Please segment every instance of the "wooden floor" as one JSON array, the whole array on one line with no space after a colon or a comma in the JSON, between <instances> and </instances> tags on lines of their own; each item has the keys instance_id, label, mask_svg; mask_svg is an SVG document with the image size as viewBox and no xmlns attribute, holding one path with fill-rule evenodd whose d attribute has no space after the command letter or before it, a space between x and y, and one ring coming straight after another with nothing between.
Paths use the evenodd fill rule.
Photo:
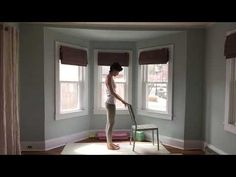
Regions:
<instances>
[{"instance_id":1,"label":"wooden floor","mask_svg":"<svg viewBox=\"0 0 236 177\"><path fill-rule=\"evenodd\" d=\"M164 145L163 145L170 153L174 154L178 153L176 154L191 155L205 155L205 153L201 150L183 150L168 146ZM51 150L45 151L24 151L23 150L22 155L60 155L64 147L65 146L62 146ZM95 142L102 142L102 141L92 138L87 139L79 142L82 142L80 143ZM113 141L116 142L118 141Z\"/></svg>"}]
</instances>

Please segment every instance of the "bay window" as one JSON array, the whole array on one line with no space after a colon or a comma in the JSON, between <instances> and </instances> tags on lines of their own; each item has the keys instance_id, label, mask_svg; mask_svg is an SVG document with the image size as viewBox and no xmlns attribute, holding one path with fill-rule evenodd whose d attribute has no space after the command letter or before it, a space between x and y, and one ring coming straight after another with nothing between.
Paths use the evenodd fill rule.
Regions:
<instances>
[{"instance_id":1,"label":"bay window","mask_svg":"<svg viewBox=\"0 0 236 177\"><path fill-rule=\"evenodd\" d=\"M139 50L138 54L139 58L138 75L138 114L153 117L167 119L172 120L172 84L173 62L173 45L169 45L167 46L163 46L141 49Z\"/></svg>"},{"instance_id":2,"label":"bay window","mask_svg":"<svg viewBox=\"0 0 236 177\"><path fill-rule=\"evenodd\" d=\"M82 47L65 43L60 42L56 42L55 51L55 111L55 116L56 120L61 119L76 117L86 115L88 114L88 109L87 100L88 96L87 87L88 82L87 75L87 49Z\"/></svg>"},{"instance_id":3,"label":"bay window","mask_svg":"<svg viewBox=\"0 0 236 177\"><path fill-rule=\"evenodd\" d=\"M230 132L236 134L236 113L235 109L236 105L236 44L236 30L232 30L234 31L231 31L227 34L225 43L224 54L226 58L226 77L225 96L225 113L224 128L225 130Z\"/></svg>"},{"instance_id":4,"label":"bay window","mask_svg":"<svg viewBox=\"0 0 236 177\"><path fill-rule=\"evenodd\" d=\"M105 80L107 75L109 74L110 66L112 63L117 62L121 64L123 69L117 76L113 77L114 81L116 84L116 93L129 103L131 103L132 99L131 98L132 81L131 74L132 74L131 51L123 50L95 50L94 53L95 58L94 69L94 88L96 88L94 91L94 113L97 114L105 114L105 103L107 98ZM116 99L116 112L119 114L128 114L128 111L125 107L123 103Z\"/></svg>"}]
</instances>

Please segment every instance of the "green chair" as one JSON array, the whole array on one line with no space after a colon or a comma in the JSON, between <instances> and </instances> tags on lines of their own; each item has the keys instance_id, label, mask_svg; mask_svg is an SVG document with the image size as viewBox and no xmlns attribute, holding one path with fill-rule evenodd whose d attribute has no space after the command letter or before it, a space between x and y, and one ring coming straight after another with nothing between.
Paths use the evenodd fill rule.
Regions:
<instances>
[{"instance_id":1,"label":"green chair","mask_svg":"<svg viewBox=\"0 0 236 177\"><path fill-rule=\"evenodd\" d=\"M133 150L132 148L133 152L135 148L136 132L139 131L150 131L151 129L152 133L152 142L154 146L154 132L156 129L157 137L157 148L159 151L159 136L158 127L154 124L145 124L137 125L135 118L135 116L131 105L128 105L128 108L129 112L132 122L133 123L131 127L130 138L130 143L131 145L131 140L132 138L134 142L133 143Z\"/></svg>"}]
</instances>

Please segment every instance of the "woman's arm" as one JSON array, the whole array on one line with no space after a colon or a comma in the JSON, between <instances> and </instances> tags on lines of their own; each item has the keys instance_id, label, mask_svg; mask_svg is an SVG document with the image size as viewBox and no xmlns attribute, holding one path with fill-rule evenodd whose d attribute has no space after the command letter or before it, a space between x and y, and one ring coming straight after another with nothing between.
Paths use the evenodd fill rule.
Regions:
<instances>
[{"instance_id":1,"label":"woman's arm","mask_svg":"<svg viewBox=\"0 0 236 177\"><path fill-rule=\"evenodd\" d=\"M122 99L119 95L114 92L112 85L112 79L111 81L112 78L108 76L107 79L107 83L108 89L109 89L111 94L116 98L122 102L122 103L126 105L127 104L129 104L127 102Z\"/></svg>"}]
</instances>

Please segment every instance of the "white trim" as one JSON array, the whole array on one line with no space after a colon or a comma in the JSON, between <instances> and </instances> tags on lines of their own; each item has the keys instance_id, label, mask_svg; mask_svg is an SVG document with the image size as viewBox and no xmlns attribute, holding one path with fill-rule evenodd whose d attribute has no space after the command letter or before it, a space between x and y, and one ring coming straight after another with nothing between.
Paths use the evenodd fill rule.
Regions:
<instances>
[{"instance_id":1,"label":"white trim","mask_svg":"<svg viewBox=\"0 0 236 177\"><path fill-rule=\"evenodd\" d=\"M186 150L190 150L199 149L203 150L204 146L204 142L200 140L185 140L184 143L184 149Z\"/></svg>"},{"instance_id":2,"label":"white trim","mask_svg":"<svg viewBox=\"0 0 236 177\"><path fill-rule=\"evenodd\" d=\"M132 103L132 66L133 54L132 50L122 49L94 49L94 87L98 88L98 69L97 60L98 52L128 52L129 54L129 58L128 75L127 81L128 83L128 100L126 100L130 103ZM96 94L98 94L96 89L94 89L94 106L93 113L96 114L106 114L106 111L107 110L98 108L99 102L100 101ZM117 109L116 112L117 115L128 115L129 113L127 108L126 108L122 110Z\"/></svg>"},{"instance_id":3,"label":"white trim","mask_svg":"<svg viewBox=\"0 0 236 177\"><path fill-rule=\"evenodd\" d=\"M160 135L160 140L162 144L177 148L182 149L184 149L184 142L183 140L170 137L166 136Z\"/></svg>"},{"instance_id":4,"label":"white trim","mask_svg":"<svg viewBox=\"0 0 236 177\"><path fill-rule=\"evenodd\" d=\"M24 151L44 151L45 149L45 142L43 141L22 141L21 144L21 150Z\"/></svg>"},{"instance_id":5,"label":"white trim","mask_svg":"<svg viewBox=\"0 0 236 177\"><path fill-rule=\"evenodd\" d=\"M234 74L236 73L235 70L236 66L234 65L236 64L235 59L227 59L226 62L226 74L225 91L225 105L224 122L224 130L232 133L236 134L236 126L234 121L234 124L230 124L230 119L231 117L235 117L234 112L233 113L230 111L234 111L234 109L231 109L236 105L232 105L232 104L236 104L235 102L236 101L232 99L235 98L235 87L236 87L235 83L235 78ZM234 82L233 86L232 87L231 82ZM233 91L230 90L232 89Z\"/></svg>"},{"instance_id":6,"label":"white trim","mask_svg":"<svg viewBox=\"0 0 236 177\"><path fill-rule=\"evenodd\" d=\"M204 141L203 144L202 150L205 152L207 147L207 142Z\"/></svg>"},{"instance_id":7,"label":"white trim","mask_svg":"<svg viewBox=\"0 0 236 177\"><path fill-rule=\"evenodd\" d=\"M88 114L88 110L78 110L77 112L73 113L72 112L63 114L62 113L60 114L56 113L55 116L56 116L56 120L69 119L67 118L81 117L89 115Z\"/></svg>"},{"instance_id":8,"label":"white trim","mask_svg":"<svg viewBox=\"0 0 236 177\"><path fill-rule=\"evenodd\" d=\"M22 151L48 151L48 150L63 146L68 143L72 143L86 139L90 137L94 137L96 132L100 131L104 131L104 129L96 129L92 130L89 130L78 133L73 134L60 137L47 140L45 142L43 141L25 141L21 142L21 147ZM130 129L115 129L114 132L119 131L130 131ZM28 148L28 146L30 146L33 148Z\"/></svg>"},{"instance_id":9,"label":"white trim","mask_svg":"<svg viewBox=\"0 0 236 177\"><path fill-rule=\"evenodd\" d=\"M55 112L54 114L55 120L58 120L70 118L79 117L83 116L88 115L88 74L88 67L84 67L83 72L84 89L82 94L84 95L81 102L83 103L82 108L83 109L76 111L78 112L73 112L62 114L58 111L60 111L60 90L58 89L59 87L59 61L58 63L59 55L59 46L62 46L60 45L76 48L86 50L88 54L88 48L83 47L76 45L58 41L55 41L55 57L54 61L55 69L55 89L54 87L55 93L55 101L54 99L55 105Z\"/></svg>"},{"instance_id":10,"label":"white trim","mask_svg":"<svg viewBox=\"0 0 236 177\"><path fill-rule=\"evenodd\" d=\"M93 129L95 130L90 130L89 132L91 137L91 134L93 134L97 132L104 131L106 130L104 129ZM113 132L121 131L130 132L130 129L117 129L113 130Z\"/></svg>"},{"instance_id":11,"label":"white trim","mask_svg":"<svg viewBox=\"0 0 236 177\"><path fill-rule=\"evenodd\" d=\"M226 36L230 35L234 33L236 33L236 29L234 29L232 30L227 32L226 35Z\"/></svg>"},{"instance_id":12,"label":"white trim","mask_svg":"<svg viewBox=\"0 0 236 177\"><path fill-rule=\"evenodd\" d=\"M206 24L205 28L207 29L211 27L217 23L215 22L211 22L207 24Z\"/></svg>"},{"instance_id":13,"label":"white trim","mask_svg":"<svg viewBox=\"0 0 236 177\"><path fill-rule=\"evenodd\" d=\"M46 152L48 150L62 146L68 143L72 143L83 140L89 137L89 131L84 131L79 133L64 136L62 137L50 139L45 141L45 148Z\"/></svg>"},{"instance_id":14,"label":"white trim","mask_svg":"<svg viewBox=\"0 0 236 177\"><path fill-rule=\"evenodd\" d=\"M211 144L209 144L205 143L205 149L207 147L215 152L220 155L227 155L229 154L220 149L216 147Z\"/></svg>"},{"instance_id":15,"label":"white trim","mask_svg":"<svg viewBox=\"0 0 236 177\"><path fill-rule=\"evenodd\" d=\"M159 135L159 139L162 144L173 147L184 150L200 149L202 150L204 146L204 142L199 140L184 140L170 137L162 135ZM152 136L150 132L145 132L145 140L152 141ZM156 134L154 134L154 139L156 142Z\"/></svg>"},{"instance_id":16,"label":"white trim","mask_svg":"<svg viewBox=\"0 0 236 177\"><path fill-rule=\"evenodd\" d=\"M183 140L170 137L162 135L159 134L159 139L160 143L161 143L168 146L174 147L180 149L184 149L184 142ZM146 132L144 133L145 135L145 140L151 141L152 136L150 132ZM154 140L156 140L156 136L154 133L154 138L155 136Z\"/></svg>"},{"instance_id":17,"label":"white trim","mask_svg":"<svg viewBox=\"0 0 236 177\"><path fill-rule=\"evenodd\" d=\"M34 142L27 141L21 142L21 147L22 151L46 151L55 148L63 146L68 143L72 143L83 140L90 137L94 137L96 133L100 131L104 131L104 129L95 129L93 130L89 130L74 134L68 135L62 137L50 139L45 141L32 141ZM195 149L200 149L204 150L206 146L207 147L208 147L216 152L220 154L228 154L223 151L217 148L212 145L205 143L201 141L193 140L189 140L183 141L185 140L170 137L161 135L159 135L160 143L169 146L184 150ZM145 140L151 141L151 133L149 132L145 132ZM115 129L114 132L119 131L123 131L130 132L130 129ZM32 146L32 148L27 148L28 146ZM155 136L154 140L156 141L156 135L153 136Z\"/></svg>"},{"instance_id":18,"label":"white trim","mask_svg":"<svg viewBox=\"0 0 236 177\"><path fill-rule=\"evenodd\" d=\"M60 147L68 143L71 143L83 140L84 139L95 136L95 133L99 131L104 131L104 129L93 129L95 130L90 130L79 133L74 134L61 137L57 138L50 139L45 141L25 141L21 142L21 147L22 151L46 151L55 148ZM184 146L184 142L183 140L170 137L166 136L160 135L160 141L162 144L184 150L195 149L201 149L201 144L202 142L203 151L205 151L206 147L207 147L215 152L220 155L229 155L229 154L218 148L212 145L205 142L197 141L196 142L191 140L192 141L186 140L185 143L185 148ZM149 141L151 141L151 134L146 134L146 131L145 134L145 139ZM131 130L129 129L117 129L113 131L125 131L129 132ZM191 144L191 148L186 148L186 142ZM28 148L28 146L32 146L32 148Z\"/></svg>"},{"instance_id":19,"label":"white trim","mask_svg":"<svg viewBox=\"0 0 236 177\"><path fill-rule=\"evenodd\" d=\"M21 145L22 151L46 151L55 148L60 147L68 143L71 143L83 140L90 137L94 137L96 133L100 131L104 131L104 129L93 129L95 130L90 130L74 134L52 139L46 140L45 142L41 141L28 142L21 142ZM197 149L202 149L204 152L206 147L208 147L214 151L219 154L228 154L223 151L219 149L212 145L208 144L205 142L193 140L189 140L183 141L183 140L170 137L161 135L159 135L160 141L162 144L180 149L184 150ZM145 132L145 140L151 141L151 133ZM113 132L120 131L125 131L130 132L130 129L117 129ZM32 148L27 148L28 146L32 146ZM156 141L156 136L155 139Z\"/></svg>"},{"instance_id":20,"label":"white trim","mask_svg":"<svg viewBox=\"0 0 236 177\"><path fill-rule=\"evenodd\" d=\"M166 47L170 49L170 57L168 67L168 103L167 108L168 112L166 113L157 112L157 111L144 110L143 105L143 100L147 98L144 98L144 94L142 93L143 85L142 81L143 79L143 75L141 69L142 69L141 65L138 65L138 80L137 84L138 92L137 99L138 97L138 105L137 114L139 115L143 115L147 116L152 117L169 120L173 120L173 105L172 101L173 93L173 81L174 83L173 76L173 67L174 49L174 44L169 44L165 45L159 45L154 47L150 47L138 49L138 59L139 57L139 56L142 51L147 51L162 48Z\"/></svg>"},{"instance_id":21,"label":"white trim","mask_svg":"<svg viewBox=\"0 0 236 177\"><path fill-rule=\"evenodd\" d=\"M45 141L25 141L21 142L21 145L22 151L45 151L62 146L68 143L72 143L75 142L80 141L89 137L89 131L84 131L79 133L68 135L62 137L50 139ZM28 148L28 146L30 146L33 148Z\"/></svg>"},{"instance_id":22,"label":"white trim","mask_svg":"<svg viewBox=\"0 0 236 177\"><path fill-rule=\"evenodd\" d=\"M154 111L144 110L137 109L137 114L140 115L144 115L144 116L157 118L170 120L174 117L171 115L158 113Z\"/></svg>"},{"instance_id":23,"label":"white trim","mask_svg":"<svg viewBox=\"0 0 236 177\"><path fill-rule=\"evenodd\" d=\"M116 109L116 114L119 115L129 115L128 109L126 108L122 110ZM97 115L105 115L106 114L106 110L104 109L94 109L94 112L93 113Z\"/></svg>"}]
</instances>

